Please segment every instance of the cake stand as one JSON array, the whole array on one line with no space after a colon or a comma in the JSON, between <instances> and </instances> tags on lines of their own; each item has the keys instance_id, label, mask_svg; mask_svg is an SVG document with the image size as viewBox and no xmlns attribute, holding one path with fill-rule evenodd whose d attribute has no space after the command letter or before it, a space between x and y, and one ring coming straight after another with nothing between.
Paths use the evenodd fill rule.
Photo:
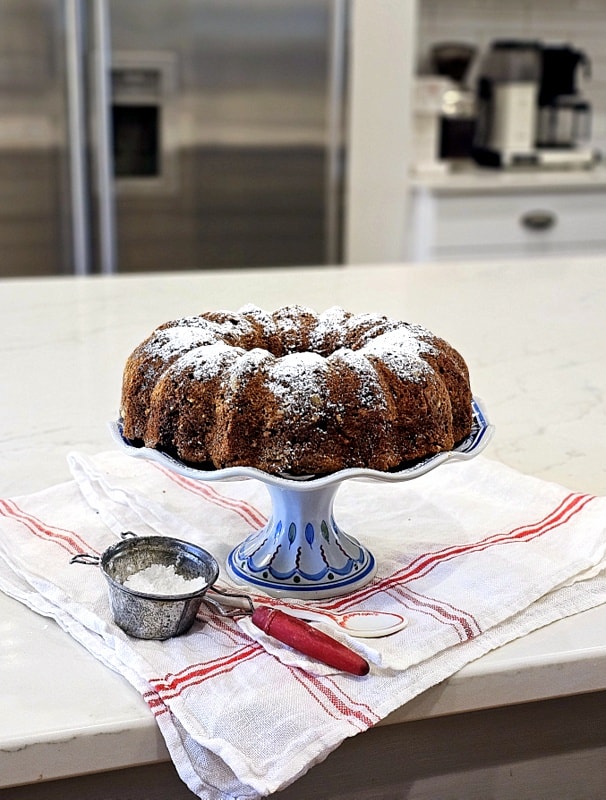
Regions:
<instances>
[{"instance_id":1,"label":"cake stand","mask_svg":"<svg viewBox=\"0 0 606 800\"><path fill-rule=\"evenodd\" d=\"M261 529L253 533L231 551L226 564L228 574L238 583L272 596L314 600L344 595L362 587L373 578L378 564L369 549L339 527L333 516L334 499L341 484L348 479L369 479L387 482L407 481L418 477L450 461L470 459L479 454L488 444L493 432L480 400L473 398L473 423L470 435L452 450L440 453L393 472L356 468L346 469L319 477L298 477L269 474L252 467L236 467L213 470L195 469L157 450L135 446L123 436L121 422L110 423L110 429L115 440L129 455L154 461L187 478L203 481L214 481L252 478L263 483L270 494L272 510L268 523Z\"/></svg>"}]
</instances>

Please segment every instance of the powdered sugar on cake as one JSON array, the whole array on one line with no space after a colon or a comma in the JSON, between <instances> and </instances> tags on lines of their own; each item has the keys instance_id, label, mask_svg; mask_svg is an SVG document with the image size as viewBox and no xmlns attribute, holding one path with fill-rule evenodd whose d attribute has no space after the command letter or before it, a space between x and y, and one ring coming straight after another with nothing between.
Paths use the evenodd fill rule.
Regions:
<instances>
[{"instance_id":1,"label":"powdered sugar on cake","mask_svg":"<svg viewBox=\"0 0 606 800\"><path fill-rule=\"evenodd\" d=\"M316 353L308 352L289 354L274 361L268 374L268 386L271 391L284 402L294 407L302 402L306 405L313 404L315 399L326 395L326 378L328 371L326 360Z\"/></svg>"},{"instance_id":2,"label":"powdered sugar on cake","mask_svg":"<svg viewBox=\"0 0 606 800\"><path fill-rule=\"evenodd\" d=\"M180 357L171 368L172 371L190 375L194 380L199 381L216 377L223 374L226 369L231 368L233 364L237 362L238 358L246 354L245 350L228 345L221 341L213 344L194 348Z\"/></svg>"},{"instance_id":3,"label":"powdered sugar on cake","mask_svg":"<svg viewBox=\"0 0 606 800\"><path fill-rule=\"evenodd\" d=\"M155 335L147 341L144 346L147 353L154 358L163 359L168 359L198 346L214 344L219 338L209 325L195 327L179 325L157 331Z\"/></svg>"},{"instance_id":4,"label":"powdered sugar on cake","mask_svg":"<svg viewBox=\"0 0 606 800\"><path fill-rule=\"evenodd\" d=\"M361 351L354 351L348 348L341 348L330 356L330 360L343 363L357 375L358 383L356 391L357 399L361 405L381 409L387 408L386 397L378 378L376 369Z\"/></svg>"},{"instance_id":5,"label":"powdered sugar on cake","mask_svg":"<svg viewBox=\"0 0 606 800\"><path fill-rule=\"evenodd\" d=\"M435 352L435 348L424 340L419 338L408 328L401 327L389 331L380 335L363 346L360 351L367 356L376 356L382 359L387 365L401 376L416 381L433 371L430 365L423 359L421 355Z\"/></svg>"}]
</instances>

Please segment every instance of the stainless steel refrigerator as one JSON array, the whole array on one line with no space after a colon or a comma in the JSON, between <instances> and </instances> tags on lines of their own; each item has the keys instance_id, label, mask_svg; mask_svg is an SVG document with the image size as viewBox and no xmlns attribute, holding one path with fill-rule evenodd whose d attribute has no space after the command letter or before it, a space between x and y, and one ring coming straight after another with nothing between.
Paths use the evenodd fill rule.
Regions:
<instances>
[{"instance_id":1,"label":"stainless steel refrigerator","mask_svg":"<svg viewBox=\"0 0 606 800\"><path fill-rule=\"evenodd\" d=\"M0 276L127 272L336 263L341 259L343 174L347 148L343 125L346 93L348 2L341 0L0 0Z\"/></svg>"}]
</instances>

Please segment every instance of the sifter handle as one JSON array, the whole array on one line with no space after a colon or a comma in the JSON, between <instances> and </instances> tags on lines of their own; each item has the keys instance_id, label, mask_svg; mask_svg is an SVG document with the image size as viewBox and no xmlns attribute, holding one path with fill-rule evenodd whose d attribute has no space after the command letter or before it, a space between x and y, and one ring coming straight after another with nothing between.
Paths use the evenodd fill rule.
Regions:
<instances>
[{"instance_id":1,"label":"sifter handle","mask_svg":"<svg viewBox=\"0 0 606 800\"><path fill-rule=\"evenodd\" d=\"M337 669L356 675L361 676L368 674L369 670L369 663L356 653L326 634L314 628L305 622L289 615L277 609L262 605L256 607L252 615L252 623L269 635L290 646L294 649Z\"/></svg>"}]
</instances>

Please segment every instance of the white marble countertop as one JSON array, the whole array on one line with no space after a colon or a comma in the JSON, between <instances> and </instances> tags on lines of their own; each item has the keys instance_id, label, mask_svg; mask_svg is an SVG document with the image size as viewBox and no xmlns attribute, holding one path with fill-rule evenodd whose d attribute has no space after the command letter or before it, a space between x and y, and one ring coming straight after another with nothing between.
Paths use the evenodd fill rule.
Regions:
<instances>
[{"instance_id":1,"label":"white marble countertop","mask_svg":"<svg viewBox=\"0 0 606 800\"><path fill-rule=\"evenodd\" d=\"M168 319L214 308L236 308L249 301L270 309L294 301L321 310L336 303L354 311L377 311L424 324L449 340L464 354L470 366L474 392L484 399L497 432L486 455L518 469L584 491L606 494L606 258L432 265L405 265L137 276L8 280L0 282L2 390L0 394L0 497L27 493L70 478L64 458L72 448L91 453L112 448L105 423L116 416L123 363L130 350L158 324ZM0 717L0 787L166 760L168 755L146 704L126 682L101 665L53 623L0 594L0 684L3 688L3 713ZM393 714L387 721L396 724L410 720L606 688L606 606L551 625L487 655Z\"/></svg>"},{"instance_id":2,"label":"white marble countertop","mask_svg":"<svg viewBox=\"0 0 606 800\"><path fill-rule=\"evenodd\" d=\"M411 175L411 188L415 191L426 191L441 195L456 194L505 194L513 192L555 193L578 191L604 191L606 187L606 167L602 164L587 169L525 168L506 169L486 168L469 165L445 171L420 173Z\"/></svg>"}]
</instances>

